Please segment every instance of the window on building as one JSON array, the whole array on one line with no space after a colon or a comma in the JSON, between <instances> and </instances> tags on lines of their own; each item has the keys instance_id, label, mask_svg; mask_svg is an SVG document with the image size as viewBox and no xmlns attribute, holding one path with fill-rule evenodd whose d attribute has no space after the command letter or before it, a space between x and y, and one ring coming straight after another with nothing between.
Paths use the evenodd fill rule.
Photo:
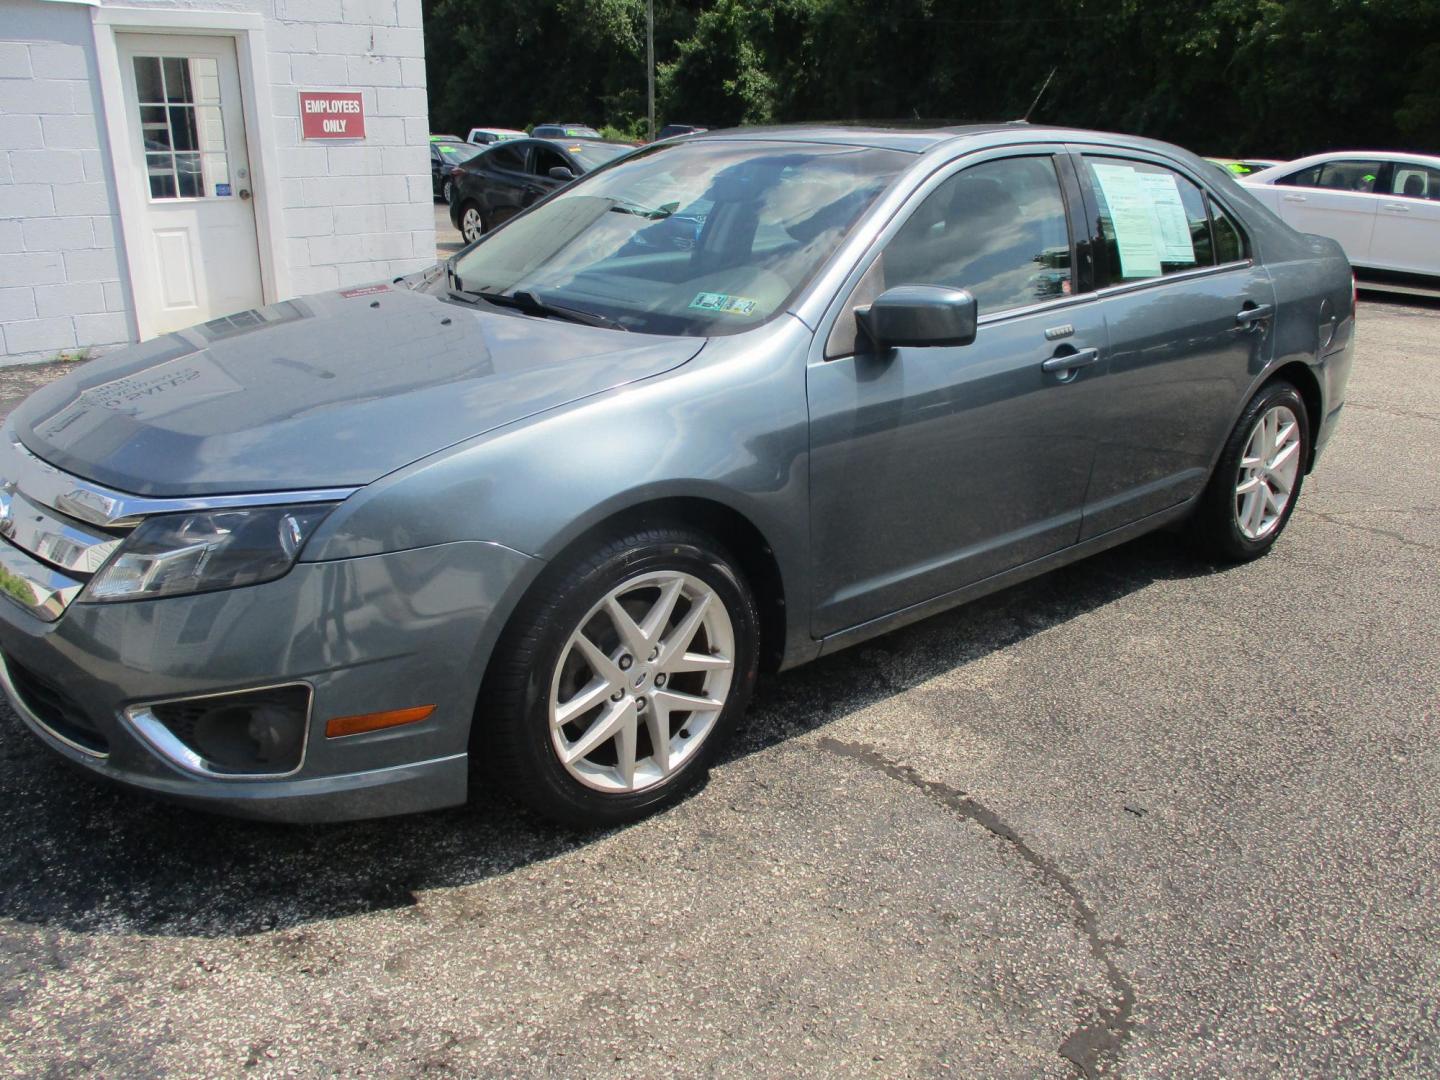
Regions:
<instances>
[{"instance_id":1,"label":"window on building","mask_svg":"<svg viewBox=\"0 0 1440 1080\"><path fill-rule=\"evenodd\" d=\"M209 57L178 57L138 56L133 59L143 148L151 199L194 198L229 195L231 181L226 147L217 61Z\"/></svg>"}]
</instances>

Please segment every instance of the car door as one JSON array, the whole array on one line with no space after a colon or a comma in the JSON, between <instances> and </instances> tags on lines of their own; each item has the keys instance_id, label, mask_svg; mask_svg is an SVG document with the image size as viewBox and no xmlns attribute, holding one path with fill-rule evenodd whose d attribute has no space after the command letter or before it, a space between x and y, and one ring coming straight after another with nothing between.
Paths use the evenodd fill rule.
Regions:
<instances>
[{"instance_id":1,"label":"car door","mask_svg":"<svg viewBox=\"0 0 1440 1080\"><path fill-rule=\"evenodd\" d=\"M557 149L544 143L536 143L532 151L527 167L531 178L531 186L527 196L529 200L528 205L540 200L565 183L550 176L550 169L555 168L568 168L577 176L579 173L578 167Z\"/></svg>"},{"instance_id":2,"label":"car door","mask_svg":"<svg viewBox=\"0 0 1440 1080\"><path fill-rule=\"evenodd\" d=\"M1201 492L1246 390L1270 356L1275 298L1269 274L1254 257L1236 216L1180 166L1153 155L1084 148L1078 165L1091 220L1097 223L1097 281L1110 351L1097 406L1100 431L1080 539L1101 535L1179 504Z\"/></svg>"},{"instance_id":3,"label":"car door","mask_svg":"<svg viewBox=\"0 0 1440 1080\"><path fill-rule=\"evenodd\" d=\"M1278 193L1274 207L1281 218L1298 231L1330 237L1340 242L1352 264L1369 265L1380 197L1376 193L1382 183L1385 163L1375 158L1336 158L1280 178L1275 183Z\"/></svg>"},{"instance_id":4,"label":"car door","mask_svg":"<svg viewBox=\"0 0 1440 1080\"><path fill-rule=\"evenodd\" d=\"M1398 272L1440 276L1440 169L1422 163L1390 162L1385 189L1379 197L1370 264L1374 267Z\"/></svg>"},{"instance_id":5,"label":"car door","mask_svg":"<svg viewBox=\"0 0 1440 1080\"><path fill-rule=\"evenodd\" d=\"M820 637L930 599L1062 549L1076 540L1095 441L1093 422L1106 346L1103 315L1078 285L1066 206L1078 203L1078 189L1047 148L1011 151L932 177L879 239L832 310L807 371L811 445L810 469L815 591L813 629ZM883 291L903 283L966 287L977 297L980 327L972 344L954 347L906 347L875 352L857 331L854 311Z\"/></svg>"},{"instance_id":6,"label":"car door","mask_svg":"<svg viewBox=\"0 0 1440 1080\"><path fill-rule=\"evenodd\" d=\"M497 225L512 217L530 204L528 190L532 186L528 163L531 143L499 143L483 153L484 165L479 179L491 226Z\"/></svg>"}]
</instances>

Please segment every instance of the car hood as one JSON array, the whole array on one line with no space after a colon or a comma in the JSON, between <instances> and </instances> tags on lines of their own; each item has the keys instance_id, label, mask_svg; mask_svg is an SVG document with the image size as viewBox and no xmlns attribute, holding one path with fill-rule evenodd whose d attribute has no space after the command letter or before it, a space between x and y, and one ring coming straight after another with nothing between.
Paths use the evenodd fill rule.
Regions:
<instances>
[{"instance_id":1,"label":"car hood","mask_svg":"<svg viewBox=\"0 0 1440 1080\"><path fill-rule=\"evenodd\" d=\"M368 286L288 301L213 321L107 355L33 394L13 413L9 424L22 443L41 459L74 474L132 494L174 496L359 486L460 441L555 407L678 367L696 355L705 343L697 338L657 338L454 303L396 284Z\"/></svg>"}]
</instances>

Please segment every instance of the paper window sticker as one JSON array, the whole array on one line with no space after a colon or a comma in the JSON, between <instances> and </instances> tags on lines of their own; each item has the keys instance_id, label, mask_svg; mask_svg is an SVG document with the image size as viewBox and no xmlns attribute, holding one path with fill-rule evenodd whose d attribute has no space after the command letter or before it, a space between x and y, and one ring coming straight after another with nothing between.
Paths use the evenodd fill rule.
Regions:
<instances>
[{"instance_id":1,"label":"paper window sticker","mask_svg":"<svg viewBox=\"0 0 1440 1080\"><path fill-rule=\"evenodd\" d=\"M1150 202L1137 180L1136 171L1127 166L1091 163L1109 209L1121 266L1121 277L1128 279L1159 277L1162 271L1157 219L1151 209Z\"/></svg>"},{"instance_id":2,"label":"paper window sticker","mask_svg":"<svg viewBox=\"0 0 1440 1080\"><path fill-rule=\"evenodd\" d=\"M1148 196L1156 216L1159 233L1161 258L1164 262L1192 264L1197 263L1188 217L1178 186L1178 178L1172 174L1137 173L1137 179L1143 192Z\"/></svg>"}]
</instances>

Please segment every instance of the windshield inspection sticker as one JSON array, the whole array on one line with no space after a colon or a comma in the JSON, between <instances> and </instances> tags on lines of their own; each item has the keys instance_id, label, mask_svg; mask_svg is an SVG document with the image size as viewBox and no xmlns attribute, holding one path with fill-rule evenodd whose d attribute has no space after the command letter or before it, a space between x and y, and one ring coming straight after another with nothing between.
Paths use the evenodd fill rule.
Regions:
<instances>
[{"instance_id":1,"label":"windshield inspection sticker","mask_svg":"<svg viewBox=\"0 0 1440 1080\"><path fill-rule=\"evenodd\" d=\"M748 316L755 312L758 302L754 299L709 292L700 292L689 306L690 308L724 314Z\"/></svg>"}]
</instances>

